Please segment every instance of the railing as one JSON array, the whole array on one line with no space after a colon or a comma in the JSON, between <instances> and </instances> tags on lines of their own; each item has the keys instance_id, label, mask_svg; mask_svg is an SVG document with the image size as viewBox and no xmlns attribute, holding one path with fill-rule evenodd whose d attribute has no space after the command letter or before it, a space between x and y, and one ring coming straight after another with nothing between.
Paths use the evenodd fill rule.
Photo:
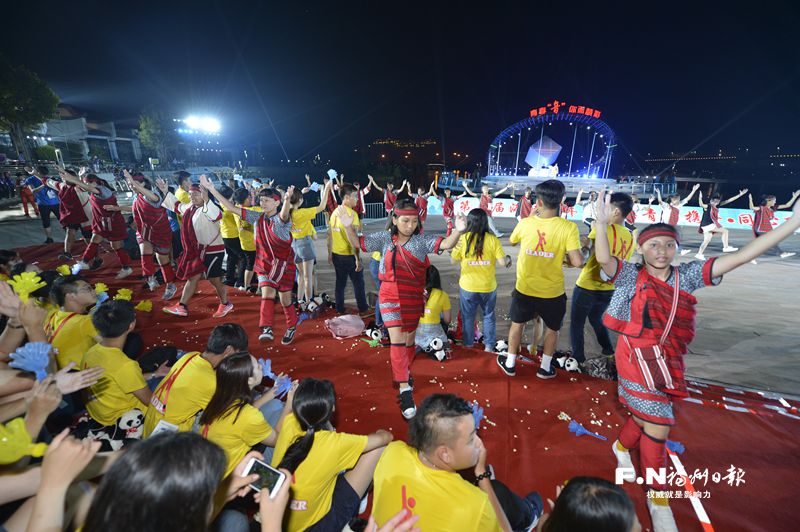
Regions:
<instances>
[{"instance_id":1,"label":"railing","mask_svg":"<svg viewBox=\"0 0 800 532\"><path fill-rule=\"evenodd\" d=\"M369 203L365 204L365 215L361 218L364 220L380 220L386 218L386 213L383 202L379 203ZM315 229L319 231L327 227L324 211L317 214L315 218L312 220L312 224Z\"/></svg>"}]
</instances>

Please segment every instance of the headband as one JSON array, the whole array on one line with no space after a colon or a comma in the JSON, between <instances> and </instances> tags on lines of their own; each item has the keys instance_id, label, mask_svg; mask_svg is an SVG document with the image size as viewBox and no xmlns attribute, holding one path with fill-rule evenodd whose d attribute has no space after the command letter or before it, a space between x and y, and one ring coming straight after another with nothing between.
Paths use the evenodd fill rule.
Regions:
<instances>
[{"instance_id":1,"label":"headband","mask_svg":"<svg viewBox=\"0 0 800 532\"><path fill-rule=\"evenodd\" d=\"M281 197L279 193L275 193L275 192L272 193L266 192L266 189L258 193L259 197L267 197L272 199L276 201L280 201Z\"/></svg>"},{"instance_id":2,"label":"headband","mask_svg":"<svg viewBox=\"0 0 800 532\"><path fill-rule=\"evenodd\" d=\"M393 212L394 216L419 216L419 210L417 209L394 209Z\"/></svg>"},{"instance_id":3,"label":"headband","mask_svg":"<svg viewBox=\"0 0 800 532\"><path fill-rule=\"evenodd\" d=\"M679 236L675 230L671 228L660 228L648 230L646 229L641 232L640 233L637 239L637 243L640 247L648 240L655 237L666 236L674 239L676 243L680 244Z\"/></svg>"}]
</instances>

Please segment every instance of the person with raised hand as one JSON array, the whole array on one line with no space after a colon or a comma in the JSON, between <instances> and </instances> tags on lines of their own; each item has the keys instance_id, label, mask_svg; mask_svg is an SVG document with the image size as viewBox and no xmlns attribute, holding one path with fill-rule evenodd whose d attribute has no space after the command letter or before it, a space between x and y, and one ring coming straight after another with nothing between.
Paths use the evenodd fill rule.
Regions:
<instances>
[{"instance_id":1,"label":"person with raised hand","mask_svg":"<svg viewBox=\"0 0 800 532\"><path fill-rule=\"evenodd\" d=\"M164 196L163 207L181 216L181 238L183 253L180 257L176 274L177 278L186 281L179 302L174 305L162 308L164 312L183 317L188 316L188 304L195 292L201 278L205 278L214 288L219 299L219 304L212 317L223 318L233 310L233 305L228 298L227 287L222 283L224 248L219 226L222 216L220 208L208 199L209 187L214 188L206 178L207 187L194 184L189 185L190 203L183 203L169 191L167 183L161 179L156 179L156 185Z\"/></svg>"},{"instance_id":2,"label":"person with raised hand","mask_svg":"<svg viewBox=\"0 0 800 532\"><path fill-rule=\"evenodd\" d=\"M438 253L453 248L466 228L466 220L462 215L457 218L455 231L446 238L422 234L418 208L411 197L397 200L385 230L362 236L358 235L354 226L354 218L343 208L338 208L337 213L348 239L356 254L357 260L361 251L368 253L380 252L382 259L379 270L381 284L379 296L381 317L389 332L392 376L400 391L398 398L402 414L405 419L413 418L417 410L413 397L413 381L410 374L410 367L415 355L415 334L424 310L424 295L427 268L431 264L427 254Z\"/></svg>"},{"instance_id":3,"label":"person with raised hand","mask_svg":"<svg viewBox=\"0 0 800 532\"><path fill-rule=\"evenodd\" d=\"M279 190L272 188L261 188L258 193L260 209L256 210L246 207L237 207L218 192L204 174L200 179L204 187L227 209L240 213L241 219L250 222L255 228L256 255L255 268L261 293L261 302L259 318L260 335L259 340L273 341L274 337L273 329L275 298L277 293L286 321L287 328L282 339L282 345L289 345L294 339L298 322L297 312L292 301L292 290L296 275L296 267L292 245L291 199L296 187L289 186L283 196Z\"/></svg>"},{"instance_id":4,"label":"person with raised hand","mask_svg":"<svg viewBox=\"0 0 800 532\"><path fill-rule=\"evenodd\" d=\"M672 265L680 242L679 234L673 225L658 223L642 228L637 239L637 250L642 256L642 263L627 262L613 256L607 236L607 227L612 215L610 198L601 192L596 203L595 239L595 257L606 279L616 286L603 323L618 334L615 356L619 380L619 398L632 414L624 425L612 447L624 480L632 481L636 476L629 450L639 447L641 473L667 467L666 441L675 422L673 400L688 397L683 358L695 334L696 299L691 293L703 287L719 285L723 275L753 260L793 234L800 226L800 203L795 205L792 217L772 231L750 242L740 250L719 257ZM665 491L667 487L656 478L649 479L648 505L656 532L677 530Z\"/></svg>"}]
</instances>

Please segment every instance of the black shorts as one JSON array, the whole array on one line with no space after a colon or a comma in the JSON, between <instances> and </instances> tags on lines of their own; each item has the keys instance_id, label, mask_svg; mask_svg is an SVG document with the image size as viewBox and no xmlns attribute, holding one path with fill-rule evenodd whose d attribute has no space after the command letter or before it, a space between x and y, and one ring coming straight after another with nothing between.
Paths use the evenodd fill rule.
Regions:
<instances>
[{"instance_id":1,"label":"black shorts","mask_svg":"<svg viewBox=\"0 0 800 532\"><path fill-rule=\"evenodd\" d=\"M244 256L245 269L249 271L253 271L256 258L256 251L241 250Z\"/></svg>"},{"instance_id":2,"label":"black shorts","mask_svg":"<svg viewBox=\"0 0 800 532\"><path fill-rule=\"evenodd\" d=\"M210 253L205 255L204 262L206 269L204 274L204 278L208 279L216 277L220 277L224 274L223 265L224 252L219 252L217 253Z\"/></svg>"},{"instance_id":3,"label":"black shorts","mask_svg":"<svg viewBox=\"0 0 800 532\"><path fill-rule=\"evenodd\" d=\"M59 204L51 205L39 204L39 213L41 220L43 228L49 228L51 225L50 216L51 212L55 217L58 221L60 211Z\"/></svg>"},{"instance_id":4,"label":"black shorts","mask_svg":"<svg viewBox=\"0 0 800 532\"><path fill-rule=\"evenodd\" d=\"M541 317L546 327L551 330L556 331L560 330L566 311L567 296L564 294L555 298L540 298L526 295L519 292L515 289L512 293L510 313L509 317L513 323L525 323L532 320L537 315Z\"/></svg>"},{"instance_id":5,"label":"black shorts","mask_svg":"<svg viewBox=\"0 0 800 532\"><path fill-rule=\"evenodd\" d=\"M327 514L306 530L316 532L340 532L350 520L357 516L360 504L360 499L358 495L345 478L344 474L340 474L337 478L331 501L331 507Z\"/></svg>"},{"instance_id":6,"label":"black shorts","mask_svg":"<svg viewBox=\"0 0 800 532\"><path fill-rule=\"evenodd\" d=\"M81 229L81 224L68 224L65 226L63 226L62 225L63 229L68 230L66 229L74 230L76 231Z\"/></svg>"}]
</instances>

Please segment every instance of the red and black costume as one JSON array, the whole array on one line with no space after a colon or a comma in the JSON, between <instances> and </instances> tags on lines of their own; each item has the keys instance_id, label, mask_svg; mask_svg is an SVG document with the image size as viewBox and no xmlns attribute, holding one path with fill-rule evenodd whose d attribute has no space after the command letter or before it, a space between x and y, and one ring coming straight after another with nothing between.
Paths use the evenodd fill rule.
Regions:
<instances>
[{"instance_id":1,"label":"red and black costume","mask_svg":"<svg viewBox=\"0 0 800 532\"><path fill-rule=\"evenodd\" d=\"M455 215L454 199L450 196L441 196L442 210L442 214L445 221L447 230L446 235L448 236L452 233Z\"/></svg>"},{"instance_id":2,"label":"red and black costume","mask_svg":"<svg viewBox=\"0 0 800 532\"><path fill-rule=\"evenodd\" d=\"M486 212L487 216L492 217L492 196L486 194L482 194L479 199L479 208L485 212Z\"/></svg>"},{"instance_id":3,"label":"red and black costume","mask_svg":"<svg viewBox=\"0 0 800 532\"><path fill-rule=\"evenodd\" d=\"M661 347L673 386L662 390L649 388L637 363L634 349L657 345L667 325L672 308L676 275L674 269L666 282L651 276L645 266L618 260L617 274L609 281L615 284L615 291L602 323L620 334L616 345L615 358L619 378L618 385L619 399L633 415L644 421L660 425L675 425L672 399L687 397L683 357L695 335L696 298L690 294L701 287L719 284L721 278L711 278L714 259L685 263L678 266L679 296L674 319ZM619 434L619 441L628 450L640 447L641 469L666 467L665 442L648 436L630 417ZM653 485L654 489L665 489L660 485Z\"/></svg>"},{"instance_id":4,"label":"red and black costume","mask_svg":"<svg viewBox=\"0 0 800 532\"><path fill-rule=\"evenodd\" d=\"M291 232L292 225L291 218L284 222L278 213L270 217L261 212L242 208L241 219L246 220L254 225L255 231L256 257L254 270L258 277L259 287L269 286L280 292L286 292L291 291L296 277L296 269ZM275 298L262 298L260 310L260 327L271 327L273 323ZM283 308L288 328L296 325L298 320L295 308L291 304Z\"/></svg>"},{"instance_id":5,"label":"red and black costume","mask_svg":"<svg viewBox=\"0 0 800 532\"><path fill-rule=\"evenodd\" d=\"M75 228L89 221L84 208L84 204L76 189L76 186L70 183L58 183L57 189L57 193L60 204L59 217L59 222L63 228Z\"/></svg>"},{"instance_id":6,"label":"red and black costume","mask_svg":"<svg viewBox=\"0 0 800 532\"><path fill-rule=\"evenodd\" d=\"M754 234L757 237L764 233L771 231L773 229L772 222L774 218L774 210L766 205L762 205L755 211L754 216L753 228Z\"/></svg>"},{"instance_id":7,"label":"red and black costume","mask_svg":"<svg viewBox=\"0 0 800 532\"><path fill-rule=\"evenodd\" d=\"M379 278L381 282L379 297L381 315L386 328L399 327L402 332L411 332L416 330L424 310L424 294L426 271L430 264L427 254L440 252L439 247L443 238L430 235L414 235L403 245L397 245L397 236L385 231L361 237L361 250L368 253L379 251L382 257L379 267ZM415 345L391 344L390 351L393 379L398 382L408 382L409 368L416 350ZM398 211L394 213L398 215L406 215Z\"/></svg>"},{"instance_id":8,"label":"red and black costume","mask_svg":"<svg viewBox=\"0 0 800 532\"><path fill-rule=\"evenodd\" d=\"M529 197L523 195L519 200L518 205L518 216L522 219L529 217L532 211L532 203Z\"/></svg>"},{"instance_id":9,"label":"red and black costume","mask_svg":"<svg viewBox=\"0 0 800 532\"><path fill-rule=\"evenodd\" d=\"M145 242L150 243L155 253L162 255L168 255L172 247L172 234L167 210L161 206L162 200L151 202L142 195L137 195L132 206L132 212L137 228L137 240L140 245ZM141 259L142 271L145 276L149 277L155 274L156 266L154 262L152 253L146 254L142 252ZM165 283L170 283L174 281L175 273L169 261L165 261L165 264L160 265Z\"/></svg>"},{"instance_id":10,"label":"red and black costume","mask_svg":"<svg viewBox=\"0 0 800 532\"><path fill-rule=\"evenodd\" d=\"M387 213L391 213L394 208L395 203L397 199L397 195L387 188L384 191L384 206Z\"/></svg>"},{"instance_id":11,"label":"red and black costume","mask_svg":"<svg viewBox=\"0 0 800 532\"><path fill-rule=\"evenodd\" d=\"M123 242L127 236L127 226L124 218L118 210L105 210L106 206L119 207L113 190L100 178L94 177L87 180L97 188L97 193L90 193L89 199L92 210L92 233L112 242ZM97 255L99 247L97 243L90 242L85 250L82 260L87 263L93 260ZM130 266L131 260L126 250L122 247L114 251L122 267L126 268Z\"/></svg>"}]
</instances>

